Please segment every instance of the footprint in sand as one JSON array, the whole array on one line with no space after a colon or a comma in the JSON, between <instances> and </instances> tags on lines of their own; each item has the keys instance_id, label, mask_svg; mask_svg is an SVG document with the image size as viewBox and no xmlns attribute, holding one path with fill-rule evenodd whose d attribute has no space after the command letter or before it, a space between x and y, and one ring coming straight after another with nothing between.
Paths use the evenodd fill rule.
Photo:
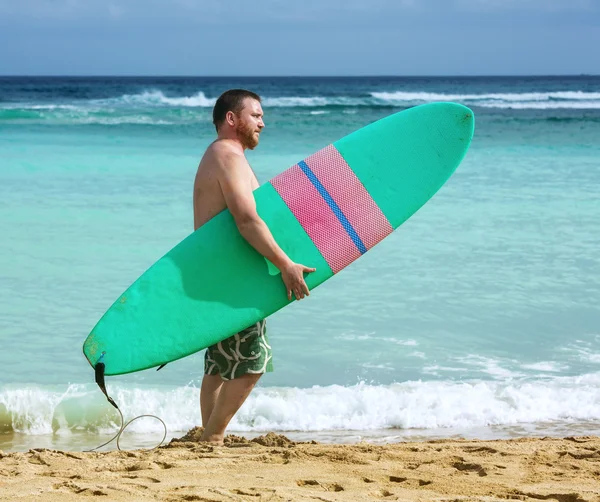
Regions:
<instances>
[{"instance_id":1,"label":"footprint in sand","mask_svg":"<svg viewBox=\"0 0 600 502\"><path fill-rule=\"evenodd\" d=\"M504 453L497 450L493 448L484 446L466 446L462 448L465 452L472 453L486 453L495 454L499 453L504 456Z\"/></svg>"},{"instance_id":2,"label":"footprint in sand","mask_svg":"<svg viewBox=\"0 0 600 502\"><path fill-rule=\"evenodd\" d=\"M84 488L79 486L71 481L65 481L67 482L60 483L53 485L53 489L59 490L64 488L70 491L75 494L82 495L107 496L108 494L103 491L98 489Z\"/></svg>"},{"instance_id":3,"label":"footprint in sand","mask_svg":"<svg viewBox=\"0 0 600 502\"><path fill-rule=\"evenodd\" d=\"M177 493L176 495L170 496L166 498L161 500L172 502L193 501L210 502L218 502L213 497L207 498L203 496L192 493L183 494ZM182 490L192 490L195 488L192 486L183 485L185 486L180 486L168 491L175 492ZM219 490L208 490L221 495L226 495L226 500L230 500L232 497L227 495L223 492ZM236 498L235 500L240 500Z\"/></svg>"},{"instance_id":4,"label":"footprint in sand","mask_svg":"<svg viewBox=\"0 0 600 502\"><path fill-rule=\"evenodd\" d=\"M131 475L129 476L125 476L126 479L138 479L141 481L149 481L152 483L160 483L161 481L157 479L152 477L144 476Z\"/></svg>"},{"instance_id":5,"label":"footprint in sand","mask_svg":"<svg viewBox=\"0 0 600 502\"><path fill-rule=\"evenodd\" d=\"M473 472L477 473L480 477L487 476L487 471L481 465L473 463L460 462L456 462L451 465L456 469L463 472Z\"/></svg>"},{"instance_id":6,"label":"footprint in sand","mask_svg":"<svg viewBox=\"0 0 600 502\"><path fill-rule=\"evenodd\" d=\"M298 480L297 482L298 486L311 486L320 485L320 483L318 481L314 480Z\"/></svg>"},{"instance_id":7,"label":"footprint in sand","mask_svg":"<svg viewBox=\"0 0 600 502\"><path fill-rule=\"evenodd\" d=\"M512 490L503 495L503 498L509 499L528 500L534 499L535 500L556 500L560 502L586 502L587 499L585 499L578 493L553 493L545 495L537 493L525 492L518 490Z\"/></svg>"},{"instance_id":8,"label":"footprint in sand","mask_svg":"<svg viewBox=\"0 0 600 502\"><path fill-rule=\"evenodd\" d=\"M38 453L34 453L29 460L29 463L39 465L50 466L50 465L42 455Z\"/></svg>"},{"instance_id":9,"label":"footprint in sand","mask_svg":"<svg viewBox=\"0 0 600 502\"><path fill-rule=\"evenodd\" d=\"M369 495L373 497L381 498L385 498L390 497L394 495L394 493L389 491L385 489L383 489L376 492L370 493Z\"/></svg>"},{"instance_id":10,"label":"footprint in sand","mask_svg":"<svg viewBox=\"0 0 600 502\"><path fill-rule=\"evenodd\" d=\"M174 464L166 462L161 462L159 461L154 463L162 469L170 469L176 467L176 464Z\"/></svg>"},{"instance_id":11,"label":"footprint in sand","mask_svg":"<svg viewBox=\"0 0 600 502\"><path fill-rule=\"evenodd\" d=\"M128 472L132 472L153 469L154 465L152 462L145 461L141 461L135 463L131 465L124 466L124 470Z\"/></svg>"},{"instance_id":12,"label":"footprint in sand","mask_svg":"<svg viewBox=\"0 0 600 502\"><path fill-rule=\"evenodd\" d=\"M581 450L577 451L572 451L560 452L558 453L559 457L569 456L575 459L582 460L596 459L600 458L600 452L595 449L591 449L591 453L587 447L585 452L581 452Z\"/></svg>"},{"instance_id":13,"label":"footprint in sand","mask_svg":"<svg viewBox=\"0 0 600 502\"><path fill-rule=\"evenodd\" d=\"M277 491L273 489L263 488L257 488L251 487L245 490L239 489L235 489L231 490L233 494L244 496L261 497L267 493L271 494L271 496Z\"/></svg>"},{"instance_id":14,"label":"footprint in sand","mask_svg":"<svg viewBox=\"0 0 600 502\"><path fill-rule=\"evenodd\" d=\"M319 486L326 491L337 492L344 491L344 487L337 483L321 483L315 480L298 480L297 482L298 486Z\"/></svg>"},{"instance_id":15,"label":"footprint in sand","mask_svg":"<svg viewBox=\"0 0 600 502\"><path fill-rule=\"evenodd\" d=\"M432 484L432 481L430 481L419 479L410 479L405 477L393 476L389 476L389 481L395 483L403 483L405 487L413 488L426 486Z\"/></svg>"}]
</instances>

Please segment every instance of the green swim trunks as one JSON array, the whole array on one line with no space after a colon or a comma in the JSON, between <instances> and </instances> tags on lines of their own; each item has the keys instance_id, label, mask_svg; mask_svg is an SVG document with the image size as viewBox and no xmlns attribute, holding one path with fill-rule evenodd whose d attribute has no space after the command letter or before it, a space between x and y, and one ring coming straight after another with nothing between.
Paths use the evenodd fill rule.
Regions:
<instances>
[{"instance_id":1,"label":"green swim trunks","mask_svg":"<svg viewBox=\"0 0 600 502\"><path fill-rule=\"evenodd\" d=\"M260 374L273 371L271 348L268 341L266 330L266 320L262 320L218 343L207 348L205 355L204 373L208 375L220 375L223 380L230 380L246 374Z\"/></svg>"}]
</instances>

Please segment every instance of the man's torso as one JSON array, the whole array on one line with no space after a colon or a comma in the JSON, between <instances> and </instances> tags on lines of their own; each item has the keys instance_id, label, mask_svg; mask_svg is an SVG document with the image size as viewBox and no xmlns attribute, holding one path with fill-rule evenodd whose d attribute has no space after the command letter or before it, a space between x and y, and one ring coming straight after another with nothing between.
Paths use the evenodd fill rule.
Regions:
<instances>
[{"instance_id":1,"label":"man's torso","mask_svg":"<svg viewBox=\"0 0 600 502\"><path fill-rule=\"evenodd\" d=\"M227 154L232 152L216 142L210 145L199 164L194 183L193 196L194 220L194 228L197 229L226 208L226 203L218 180L217 169L217 163L226 161ZM252 190L255 190L259 185L258 180L242 154L242 156L247 167L246 175Z\"/></svg>"}]
</instances>

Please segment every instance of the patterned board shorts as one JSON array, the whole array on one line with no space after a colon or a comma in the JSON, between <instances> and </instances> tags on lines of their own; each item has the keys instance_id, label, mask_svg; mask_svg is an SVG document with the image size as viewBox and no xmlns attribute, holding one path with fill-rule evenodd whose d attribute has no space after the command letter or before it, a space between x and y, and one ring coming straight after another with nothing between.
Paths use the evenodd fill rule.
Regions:
<instances>
[{"instance_id":1,"label":"patterned board shorts","mask_svg":"<svg viewBox=\"0 0 600 502\"><path fill-rule=\"evenodd\" d=\"M262 320L218 343L209 347L206 351L205 355L204 374L209 375L220 375L223 380L230 380L246 374L260 374L273 371L271 348L268 341L266 330L266 320Z\"/></svg>"}]
</instances>

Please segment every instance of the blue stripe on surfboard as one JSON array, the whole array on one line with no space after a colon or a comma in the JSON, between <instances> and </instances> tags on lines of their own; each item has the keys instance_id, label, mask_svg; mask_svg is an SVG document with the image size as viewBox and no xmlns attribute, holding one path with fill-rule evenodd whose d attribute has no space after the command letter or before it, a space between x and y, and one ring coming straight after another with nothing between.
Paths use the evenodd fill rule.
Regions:
<instances>
[{"instance_id":1,"label":"blue stripe on surfboard","mask_svg":"<svg viewBox=\"0 0 600 502\"><path fill-rule=\"evenodd\" d=\"M335 201L322 184L318 178L306 163L305 161L300 161L298 164L304 173L315 187L319 193L329 206L342 225L345 230L351 238L355 245L362 254L366 253L367 249L356 231L341 210Z\"/></svg>"}]
</instances>

